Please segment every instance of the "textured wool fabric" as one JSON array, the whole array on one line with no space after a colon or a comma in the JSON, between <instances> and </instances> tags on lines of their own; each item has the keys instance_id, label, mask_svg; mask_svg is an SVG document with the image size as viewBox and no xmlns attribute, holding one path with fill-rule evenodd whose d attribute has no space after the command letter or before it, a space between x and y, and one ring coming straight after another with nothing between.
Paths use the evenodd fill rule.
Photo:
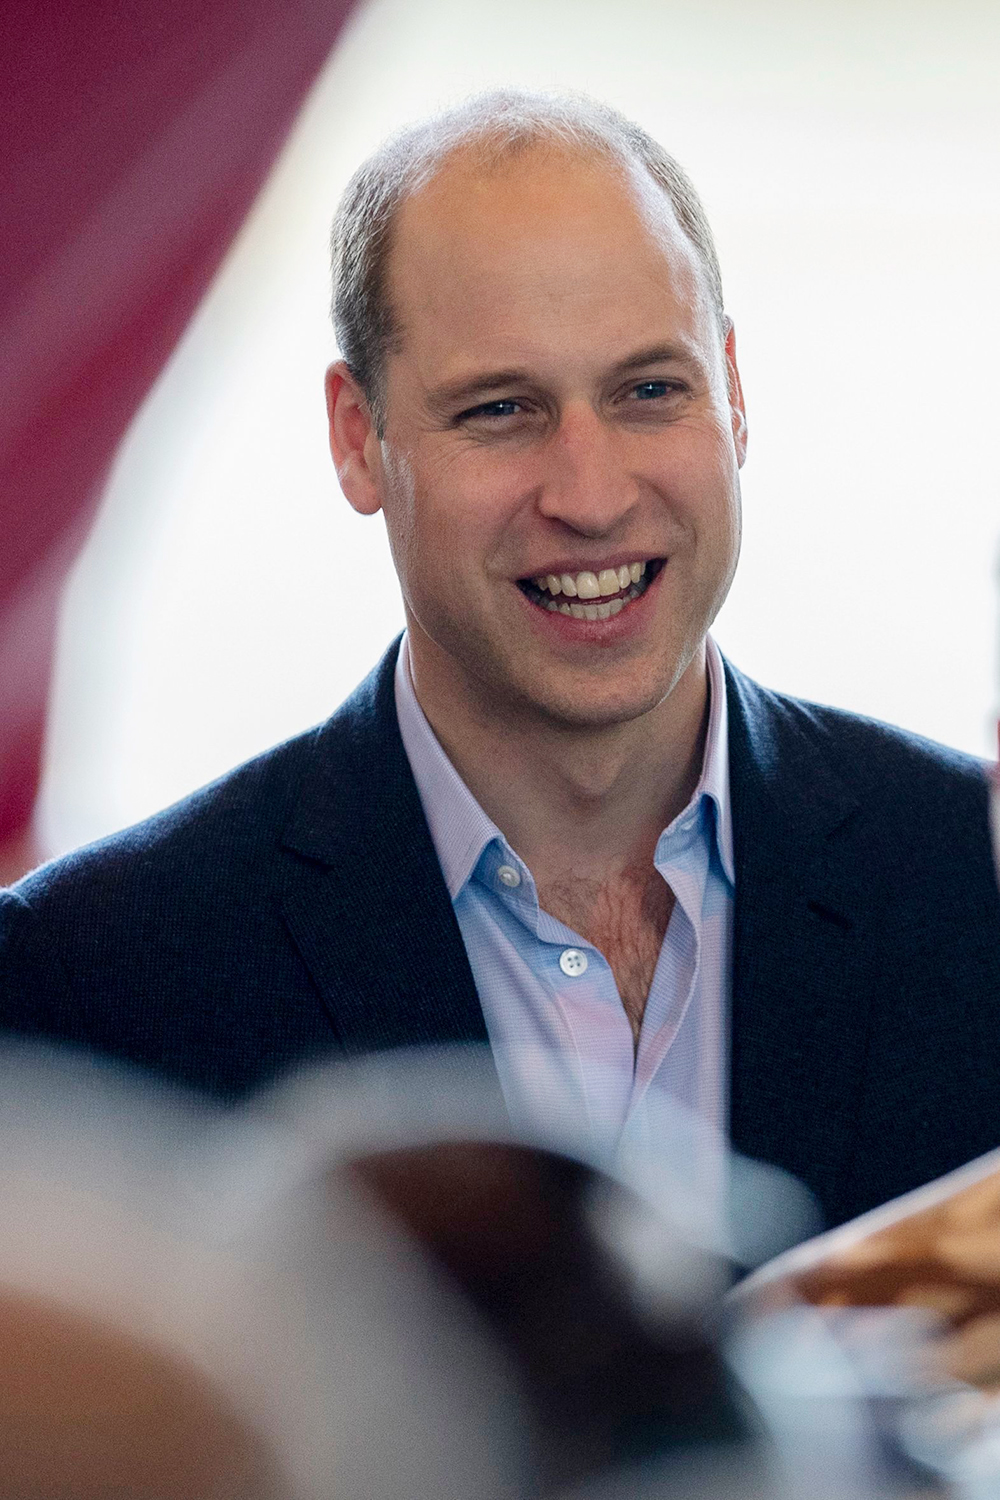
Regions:
<instances>
[{"instance_id":1,"label":"textured wool fabric","mask_svg":"<svg viewBox=\"0 0 1000 1500\"><path fill-rule=\"evenodd\" d=\"M487 1031L462 938L399 734L393 688L395 648L327 724L278 747L141 825L40 869L0 898L0 1015L8 1032L84 1045L224 1098L233 1098L322 1056L464 1041L486 1044ZM983 767L974 759L879 724L766 691L726 664L735 883L729 1132L737 1151L787 1168L813 1188L830 1223L840 1222L994 1148L1000 1140L1000 901L993 873Z\"/></svg>"}]
</instances>

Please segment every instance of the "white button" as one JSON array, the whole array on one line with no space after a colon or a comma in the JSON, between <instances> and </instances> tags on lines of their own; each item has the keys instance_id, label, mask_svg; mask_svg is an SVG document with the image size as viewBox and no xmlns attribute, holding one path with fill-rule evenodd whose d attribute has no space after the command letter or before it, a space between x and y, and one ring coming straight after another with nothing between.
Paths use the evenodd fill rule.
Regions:
<instances>
[{"instance_id":1,"label":"white button","mask_svg":"<svg viewBox=\"0 0 1000 1500\"><path fill-rule=\"evenodd\" d=\"M511 889L517 888L521 882L521 877L516 869L508 865L502 865L497 872L497 877L502 884Z\"/></svg>"},{"instance_id":2,"label":"white button","mask_svg":"<svg viewBox=\"0 0 1000 1500\"><path fill-rule=\"evenodd\" d=\"M575 977L585 972L588 966L588 960L586 954L576 948L568 948L561 954L559 962L561 970L568 976Z\"/></svg>"}]
</instances>

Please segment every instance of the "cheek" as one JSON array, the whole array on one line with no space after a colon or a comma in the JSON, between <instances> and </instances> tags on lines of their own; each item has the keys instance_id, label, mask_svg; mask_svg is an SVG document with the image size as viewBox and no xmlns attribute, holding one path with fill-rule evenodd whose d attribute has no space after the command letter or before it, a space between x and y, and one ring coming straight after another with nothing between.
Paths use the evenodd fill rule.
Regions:
<instances>
[{"instance_id":1,"label":"cheek","mask_svg":"<svg viewBox=\"0 0 1000 1500\"><path fill-rule=\"evenodd\" d=\"M508 530L511 510L502 467L478 454L444 454L419 464L398 456L385 467L384 515L396 566L412 589L424 585L436 589L442 579L449 579L451 588L460 590L462 576L480 572L501 549Z\"/></svg>"},{"instance_id":2,"label":"cheek","mask_svg":"<svg viewBox=\"0 0 1000 1500\"><path fill-rule=\"evenodd\" d=\"M706 422L703 431L705 450L705 467L721 478L730 481L738 474L739 464L734 441L730 408L726 406L715 408L710 419Z\"/></svg>"},{"instance_id":3,"label":"cheek","mask_svg":"<svg viewBox=\"0 0 1000 1500\"><path fill-rule=\"evenodd\" d=\"M676 495L679 508L692 529L701 535L730 530L739 517L739 470L731 431L722 418L674 431L670 468L663 471L664 493Z\"/></svg>"},{"instance_id":4,"label":"cheek","mask_svg":"<svg viewBox=\"0 0 1000 1500\"><path fill-rule=\"evenodd\" d=\"M517 516L524 511L523 499L532 492L524 473L525 466L506 457L476 451L443 458L423 473L414 496L413 528L440 553L439 564L486 563L505 552L516 529Z\"/></svg>"}]
</instances>

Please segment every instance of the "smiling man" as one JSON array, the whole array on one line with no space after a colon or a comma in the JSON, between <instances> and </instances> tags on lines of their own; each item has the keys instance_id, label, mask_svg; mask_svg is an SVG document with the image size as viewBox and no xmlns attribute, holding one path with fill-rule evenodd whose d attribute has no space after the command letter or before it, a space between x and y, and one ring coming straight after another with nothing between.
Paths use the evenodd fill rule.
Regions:
<instances>
[{"instance_id":1,"label":"smiling man","mask_svg":"<svg viewBox=\"0 0 1000 1500\"><path fill-rule=\"evenodd\" d=\"M34 874L4 899L1 991L10 1029L80 1042L230 1098L319 1056L455 1041L489 1041L506 1104L516 1121L572 1124L602 1154L657 1149L678 1101L704 1129L807 1180L833 1223L943 1172L1000 1142L1000 948L982 768L972 759L889 728L762 690L724 661L708 633L737 567L746 423L734 341L709 228L688 178L640 128L598 104L507 93L486 96L389 141L354 176L334 225L335 319L343 357L326 376L332 450L344 495L359 512L384 514L406 608L407 634L326 726L271 752L146 824Z\"/></svg>"}]
</instances>

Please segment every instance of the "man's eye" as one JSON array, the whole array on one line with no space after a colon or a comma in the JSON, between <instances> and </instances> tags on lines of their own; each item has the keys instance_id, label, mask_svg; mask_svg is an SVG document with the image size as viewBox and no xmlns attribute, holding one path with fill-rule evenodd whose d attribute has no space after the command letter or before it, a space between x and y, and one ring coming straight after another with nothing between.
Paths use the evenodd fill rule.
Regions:
<instances>
[{"instance_id":1,"label":"man's eye","mask_svg":"<svg viewBox=\"0 0 1000 1500\"><path fill-rule=\"evenodd\" d=\"M503 399L479 405L460 414L459 420L492 419L498 419L516 415L521 411L521 403L512 399Z\"/></svg>"},{"instance_id":2,"label":"man's eye","mask_svg":"<svg viewBox=\"0 0 1000 1500\"><path fill-rule=\"evenodd\" d=\"M667 395L675 392L677 387L668 381L662 380L649 380L640 383L632 388L631 394L636 400L645 401L660 399Z\"/></svg>"}]
</instances>

